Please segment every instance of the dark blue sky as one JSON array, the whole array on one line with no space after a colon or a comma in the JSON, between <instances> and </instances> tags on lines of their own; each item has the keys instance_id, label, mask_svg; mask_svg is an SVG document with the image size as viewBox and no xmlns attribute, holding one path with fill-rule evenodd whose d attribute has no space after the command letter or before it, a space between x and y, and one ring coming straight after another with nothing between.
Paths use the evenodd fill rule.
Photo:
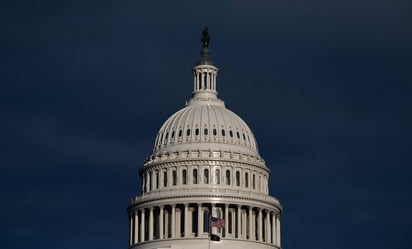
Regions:
<instances>
[{"instance_id":1,"label":"dark blue sky","mask_svg":"<svg viewBox=\"0 0 412 249\"><path fill-rule=\"evenodd\" d=\"M112 249L127 248L128 226L126 207L129 199L139 192L140 181L137 172L150 152L158 129L169 116L182 107L192 92L192 67L198 58L200 46L200 33L205 25L209 26L214 63L219 67L218 90L227 107L241 116L254 131L262 156L271 170L270 193L279 198L284 207L282 219L282 241L284 249L314 248L321 249L385 249L389 248L408 249L412 247L412 157L412 3L406 0L374 0L180 1L43 1L15 1L0 2L0 248L79 249L93 248Z\"/></svg>"}]
</instances>

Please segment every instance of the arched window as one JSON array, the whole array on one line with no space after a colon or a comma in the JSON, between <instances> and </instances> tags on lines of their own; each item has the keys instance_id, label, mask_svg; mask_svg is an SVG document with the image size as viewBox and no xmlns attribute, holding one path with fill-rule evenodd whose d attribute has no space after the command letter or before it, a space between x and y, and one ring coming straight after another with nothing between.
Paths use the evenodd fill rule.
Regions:
<instances>
[{"instance_id":1,"label":"arched window","mask_svg":"<svg viewBox=\"0 0 412 249\"><path fill-rule=\"evenodd\" d=\"M261 176L259 174L258 181L258 190L261 191L261 184L262 184L261 180Z\"/></svg>"},{"instance_id":2,"label":"arched window","mask_svg":"<svg viewBox=\"0 0 412 249\"><path fill-rule=\"evenodd\" d=\"M171 137L173 140L175 133L175 131L172 131Z\"/></svg>"},{"instance_id":3,"label":"arched window","mask_svg":"<svg viewBox=\"0 0 412 249\"><path fill-rule=\"evenodd\" d=\"M213 135L216 136L217 135L217 131L214 127L213 131Z\"/></svg>"},{"instance_id":4,"label":"arched window","mask_svg":"<svg viewBox=\"0 0 412 249\"><path fill-rule=\"evenodd\" d=\"M240 140L240 136L239 132L236 132L238 140L239 138Z\"/></svg>"},{"instance_id":5,"label":"arched window","mask_svg":"<svg viewBox=\"0 0 412 249\"><path fill-rule=\"evenodd\" d=\"M248 188L249 179L248 172L246 172L245 175L245 187Z\"/></svg>"},{"instance_id":6,"label":"arched window","mask_svg":"<svg viewBox=\"0 0 412 249\"><path fill-rule=\"evenodd\" d=\"M175 187L177 184L177 174L176 170L173 170L172 174L173 180L172 178L172 183Z\"/></svg>"},{"instance_id":7,"label":"arched window","mask_svg":"<svg viewBox=\"0 0 412 249\"><path fill-rule=\"evenodd\" d=\"M167 180L168 174L167 176L167 171L164 171L163 174L163 183L164 187L167 187L168 183L168 178Z\"/></svg>"},{"instance_id":8,"label":"arched window","mask_svg":"<svg viewBox=\"0 0 412 249\"><path fill-rule=\"evenodd\" d=\"M226 170L226 184L229 185L231 184L230 177L230 170Z\"/></svg>"},{"instance_id":9,"label":"arched window","mask_svg":"<svg viewBox=\"0 0 412 249\"><path fill-rule=\"evenodd\" d=\"M198 184L198 170L197 169L193 169L193 184Z\"/></svg>"},{"instance_id":10,"label":"arched window","mask_svg":"<svg viewBox=\"0 0 412 249\"><path fill-rule=\"evenodd\" d=\"M229 132L230 137L233 137L233 133L231 129Z\"/></svg>"},{"instance_id":11,"label":"arched window","mask_svg":"<svg viewBox=\"0 0 412 249\"><path fill-rule=\"evenodd\" d=\"M209 169L204 169L204 182L205 184L209 184Z\"/></svg>"},{"instance_id":12,"label":"arched window","mask_svg":"<svg viewBox=\"0 0 412 249\"><path fill-rule=\"evenodd\" d=\"M216 169L215 172L215 184L220 184L220 169Z\"/></svg>"},{"instance_id":13,"label":"arched window","mask_svg":"<svg viewBox=\"0 0 412 249\"><path fill-rule=\"evenodd\" d=\"M204 135L208 135L208 129L206 127L204 130Z\"/></svg>"},{"instance_id":14,"label":"arched window","mask_svg":"<svg viewBox=\"0 0 412 249\"><path fill-rule=\"evenodd\" d=\"M225 135L225 130L223 128L221 131L222 136L224 137Z\"/></svg>"},{"instance_id":15,"label":"arched window","mask_svg":"<svg viewBox=\"0 0 412 249\"><path fill-rule=\"evenodd\" d=\"M179 133L179 137L183 136L182 135L182 130L180 128Z\"/></svg>"},{"instance_id":16,"label":"arched window","mask_svg":"<svg viewBox=\"0 0 412 249\"><path fill-rule=\"evenodd\" d=\"M184 169L182 171L182 184L186 185L187 183L187 171L188 170Z\"/></svg>"},{"instance_id":17,"label":"arched window","mask_svg":"<svg viewBox=\"0 0 412 249\"><path fill-rule=\"evenodd\" d=\"M240 186L240 172L238 171L236 171L236 186Z\"/></svg>"},{"instance_id":18,"label":"arched window","mask_svg":"<svg viewBox=\"0 0 412 249\"><path fill-rule=\"evenodd\" d=\"M198 136L199 134L199 129L197 127L195 130L195 135Z\"/></svg>"},{"instance_id":19,"label":"arched window","mask_svg":"<svg viewBox=\"0 0 412 249\"><path fill-rule=\"evenodd\" d=\"M190 136L190 129L187 129L186 132L186 136Z\"/></svg>"},{"instance_id":20,"label":"arched window","mask_svg":"<svg viewBox=\"0 0 412 249\"><path fill-rule=\"evenodd\" d=\"M252 176L252 188L255 189L256 187L256 179L254 178L256 178L254 173Z\"/></svg>"},{"instance_id":21,"label":"arched window","mask_svg":"<svg viewBox=\"0 0 412 249\"><path fill-rule=\"evenodd\" d=\"M160 184L159 181L159 173L157 170L155 174L157 175L155 175L156 179L156 189L158 189Z\"/></svg>"}]
</instances>

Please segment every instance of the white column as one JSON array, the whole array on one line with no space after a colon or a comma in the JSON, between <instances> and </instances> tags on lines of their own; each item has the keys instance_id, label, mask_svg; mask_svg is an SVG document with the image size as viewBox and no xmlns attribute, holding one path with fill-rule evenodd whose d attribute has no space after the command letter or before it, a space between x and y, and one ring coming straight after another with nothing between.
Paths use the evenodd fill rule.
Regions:
<instances>
[{"instance_id":1,"label":"white column","mask_svg":"<svg viewBox=\"0 0 412 249\"><path fill-rule=\"evenodd\" d=\"M258 214L257 212L253 212L252 215L253 219L252 217L253 223L252 230L253 240L257 240L258 236L257 238L258 234L257 236L257 218Z\"/></svg>"},{"instance_id":2,"label":"white column","mask_svg":"<svg viewBox=\"0 0 412 249\"><path fill-rule=\"evenodd\" d=\"M241 235L242 233L242 238L246 239L247 237L247 209L242 210L241 208L242 224L242 230Z\"/></svg>"},{"instance_id":3,"label":"white column","mask_svg":"<svg viewBox=\"0 0 412 249\"><path fill-rule=\"evenodd\" d=\"M176 211L175 208L176 210L176 205L173 204L171 208L171 237L174 238L175 238L176 231L175 222Z\"/></svg>"},{"instance_id":4,"label":"white column","mask_svg":"<svg viewBox=\"0 0 412 249\"><path fill-rule=\"evenodd\" d=\"M141 241L145 241L145 209L143 208L141 212L141 230L140 228L141 240L139 241L143 242Z\"/></svg>"},{"instance_id":5,"label":"white column","mask_svg":"<svg viewBox=\"0 0 412 249\"><path fill-rule=\"evenodd\" d=\"M164 238L169 238L169 221L170 217L169 212L166 208L166 210L164 210L164 217L165 215L164 224Z\"/></svg>"},{"instance_id":6,"label":"white column","mask_svg":"<svg viewBox=\"0 0 412 249\"><path fill-rule=\"evenodd\" d=\"M148 222L149 232L148 239L149 241L153 240L153 229L154 225L153 212L153 207L150 207L149 212L149 224Z\"/></svg>"},{"instance_id":7,"label":"white column","mask_svg":"<svg viewBox=\"0 0 412 249\"><path fill-rule=\"evenodd\" d=\"M266 210L266 216L265 233L265 242L270 243L270 214L269 210Z\"/></svg>"},{"instance_id":8,"label":"white column","mask_svg":"<svg viewBox=\"0 0 412 249\"><path fill-rule=\"evenodd\" d=\"M271 228L272 236L272 244L276 244L276 228L275 230L276 226L276 214L274 213L272 213L272 224Z\"/></svg>"},{"instance_id":9,"label":"white column","mask_svg":"<svg viewBox=\"0 0 412 249\"><path fill-rule=\"evenodd\" d=\"M198 227L197 231L198 229L198 235L196 236L200 237L203 232L203 216L202 207L202 203L198 203Z\"/></svg>"},{"instance_id":10,"label":"white column","mask_svg":"<svg viewBox=\"0 0 412 249\"><path fill-rule=\"evenodd\" d=\"M163 227L164 221L163 223L164 215L164 206L160 206L159 215L159 239L163 239L164 238L163 235Z\"/></svg>"},{"instance_id":11,"label":"white column","mask_svg":"<svg viewBox=\"0 0 412 249\"><path fill-rule=\"evenodd\" d=\"M163 171L161 168L158 172L159 176L159 184L158 184L160 189L163 188L163 182L164 184L163 177Z\"/></svg>"},{"instance_id":12,"label":"white column","mask_svg":"<svg viewBox=\"0 0 412 249\"><path fill-rule=\"evenodd\" d=\"M190 226L189 219L188 208L189 204L187 203L186 203L184 205L184 237L189 237L189 230Z\"/></svg>"},{"instance_id":13,"label":"white column","mask_svg":"<svg viewBox=\"0 0 412 249\"><path fill-rule=\"evenodd\" d=\"M213 90L216 90L216 76L213 72L212 74L212 82Z\"/></svg>"},{"instance_id":14,"label":"white column","mask_svg":"<svg viewBox=\"0 0 412 249\"><path fill-rule=\"evenodd\" d=\"M133 216L131 215L129 215L130 232L129 235L129 245L132 245L133 243Z\"/></svg>"},{"instance_id":15,"label":"white column","mask_svg":"<svg viewBox=\"0 0 412 249\"><path fill-rule=\"evenodd\" d=\"M278 214L276 217L276 236L277 244L280 248L281 244L280 229L280 217Z\"/></svg>"},{"instance_id":16,"label":"white column","mask_svg":"<svg viewBox=\"0 0 412 249\"><path fill-rule=\"evenodd\" d=\"M151 181L149 172L146 172L146 192L149 192L150 190L150 181Z\"/></svg>"},{"instance_id":17,"label":"white column","mask_svg":"<svg viewBox=\"0 0 412 249\"><path fill-rule=\"evenodd\" d=\"M209 220L209 224L210 222L210 217L214 216L215 203L212 203L211 206L210 215ZM210 233L214 233L213 228L214 227L209 226L210 231L211 229Z\"/></svg>"},{"instance_id":18,"label":"white column","mask_svg":"<svg viewBox=\"0 0 412 249\"><path fill-rule=\"evenodd\" d=\"M253 229L253 210L251 206L249 208L249 240L252 240L254 238Z\"/></svg>"},{"instance_id":19,"label":"white column","mask_svg":"<svg viewBox=\"0 0 412 249\"><path fill-rule=\"evenodd\" d=\"M157 174L155 169L152 174L153 181L152 188L153 190L157 189L157 176L158 172Z\"/></svg>"},{"instance_id":20,"label":"white column","mask_svg":"<svg viewBox=\"0 0 412 249\"><path fill-rule=\"evenodd\" d=\"M138 211L136 210L134 214L134 243L138 243L139 242L138 239L138 222L139 224L138 220L139 222L138 215Z\"/></svg>"},{"instance_id":21,"label":"white column","mask_svg":"<svg viewBox=\"0 0 412 249\"><path fill-rule=\"evenodd\" d=\"M194 82L194 88L193 88L195 92L196 90L196 74L197 73L193 72Z\"/></svg>"},{"instance_id":22,"label":"white column","mask_svg":"<svg viewBox=\"0 0 412 249\"><path fill-rule=\"evenodd\" d=\"M167 186L169 187L173 186L172 183L172 172L173 172L171 168L168 168L167 171L168 171L167 176L168 179L166 180L168 181Z\"/></svg>"},{"instance_id":23,"label":"white column","mask_svg":"<svg viewBox=\"0 0 412 249\"><path fill-rule=\"evenodd\" d=\"M262 241L262 218L263 220L262 215L262 210L263 209L259 208L258 213L258 239L260 241Z\"/></svg>"},{"instance_id":24,"label":"white column","mask_svg":"<svg viewBox=\"0 0 412 249\"><path fill-rule=\"evenodd\" d=\"M228 224L229 218L228 220L229 216L228 213L229 205L227 204L225 204L225 217L224 215L225 223L225 227L224 232L225 230L224 237L228 237L228 233L229 229Z\"/></svg>"},{"instance_id":25,"label":"white column","mask_svg":"<svg viewBox=\"0 0 412 249\"><path fill-rule=\"evenodd\" d=\"M237 238L240 238L241 236L241 207L239 204L237 207Z\"/></svg>"}]
</instances>

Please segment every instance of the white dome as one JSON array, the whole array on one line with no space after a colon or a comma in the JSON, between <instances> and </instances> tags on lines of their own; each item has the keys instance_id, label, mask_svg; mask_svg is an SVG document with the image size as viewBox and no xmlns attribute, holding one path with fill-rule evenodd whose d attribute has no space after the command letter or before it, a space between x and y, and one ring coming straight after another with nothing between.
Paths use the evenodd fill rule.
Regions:
<instances>
[{"instance_id":1,"label":"white dome","mask_svg":"<svg viewBox=\"0 0 412 249\"><path fill-rule=\"evenodd\" d=\"M152 154L159 154L165 152L169 152L190 149L208 149L215 150L235 151L251 155L258 156L258 151L256 142L253 133L245 122L237 115L225 107L222 101L215 99L199 100L195 101L192 99L185 108L181 109L171 116L162 126L158 133Z\"/></svg>"}]
</instances>

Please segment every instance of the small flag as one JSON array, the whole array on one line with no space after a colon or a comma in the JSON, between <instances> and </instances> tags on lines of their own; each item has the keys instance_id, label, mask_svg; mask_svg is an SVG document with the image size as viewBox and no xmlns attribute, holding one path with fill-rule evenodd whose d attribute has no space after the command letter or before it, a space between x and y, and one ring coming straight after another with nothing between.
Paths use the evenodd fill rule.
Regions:
<instances>
[{"instance_id":1,"label":"small flag","mask_svg":"<svg viewBox=\"0 0 412 249\"><path fill-rule=\"evenodd\" d=\"M218 235L212 234L211 235L211 241L220 241L220 237Z\"/></svg>"},{"instance_id":2,"label":"small flag","mask_svg":"<svg viewBox=\"0 0 412 249\"><path fill-rule=\"evenodd\" d=\"M210 218L211 226L212 227L217 227L221 228L225 227L225 223L224 219L216 218L217 217L212 217Z\"/></svg>"}]
</instances>

